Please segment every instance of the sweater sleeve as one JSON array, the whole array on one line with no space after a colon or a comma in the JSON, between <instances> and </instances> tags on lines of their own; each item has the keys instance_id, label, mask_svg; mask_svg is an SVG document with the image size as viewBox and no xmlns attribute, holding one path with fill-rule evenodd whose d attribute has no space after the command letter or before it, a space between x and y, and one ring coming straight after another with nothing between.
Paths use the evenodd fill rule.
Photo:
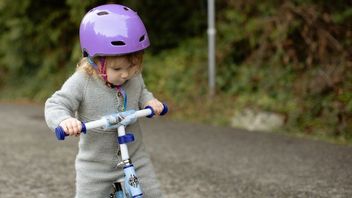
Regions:
<instances>
[{"instance_id":1,"label":"sweater sleeve","mask_svg":"<svg viewBox=\"0 0 352 198\"><path fill-rule=\"evenodd\" d=\"M75 114L82 100L84 91L88 80L88 75L83 72L79 71L73 74L70 78L68 78L61 88L61 89L57 91L49 98L47 100L45 104L45 116L46 122L49 128L53 130L64 120L71 117L75 117Z\"/></svg>"},{"instance_id":2,"label":"sweater sleeve","mask_svg":"<svg viewBox=\"0 0 352 198\"><path fill-rule=\"evenodd\" d=\"M138 78L140 82L142 87L140 95L139 103L139 107L142 108L144 108L145 103L153 99L154 99L154 97L152 93L148 91L146 87L143 79L142 75L141 73L138 77Z\"/></svg>"}]
</instances>

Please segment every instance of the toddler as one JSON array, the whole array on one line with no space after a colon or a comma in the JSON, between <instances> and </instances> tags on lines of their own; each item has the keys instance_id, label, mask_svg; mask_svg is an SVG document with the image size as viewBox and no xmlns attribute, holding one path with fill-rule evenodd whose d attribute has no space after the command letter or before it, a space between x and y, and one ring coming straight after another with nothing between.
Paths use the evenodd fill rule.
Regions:
<instances>
[{"instance_id":1,"label":"toddler","mask_svg":"<svg viewBox=\"0 0 352 198\"><path fill-rule=\"evenodd\" d=\"M109 4L95 7L87 13L82 20L80 27L80 41L83 57L77 66L77 70L63 85L60 90L55 92L45 103L45 116L48 126L53 130L58 126L62 127L67 134L73 136L80 136L78 153L75 160L76 178L76 198L108 198L112 190L112 183L118 179L123 178L123 170L115 165L121 162L119 148L117 141L117 129L110 129L106 130L98 129L91 130L80 137L81 121L86 122L99 119L103 116L131 109L137 110L149 105L153 108L156 114L160 114L163 108L162 103L153 97L152 93L146 89L141 73L143 57L143 50L150 45L149 38L143 23L136 12L125 6L114 4ZM143 190L144 198L153 198L162 197L159 185L149 157L144 148L141 132L138 122L128 126L126 130L134 133L135 141L128 145L130 157L133 162Z\"/></svg>"}]
</instances>

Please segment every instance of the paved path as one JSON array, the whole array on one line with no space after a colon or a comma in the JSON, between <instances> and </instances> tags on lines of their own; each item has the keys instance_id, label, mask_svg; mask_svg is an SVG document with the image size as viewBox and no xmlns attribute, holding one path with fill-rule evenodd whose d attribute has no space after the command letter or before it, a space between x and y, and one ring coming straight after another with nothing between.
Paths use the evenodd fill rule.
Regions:
<instances>
[{"instance_id":1,"label":"paved path","mask_svg":"<svg viewBox=\"0 0 352 198\"><path fill-rule=\"evenodd\" d=\"M147 148L150 152L164 191L168 198L241 197L327 197L352 197L352 147L335 145L321 142L287 137L276 134L249 132L228 128L211 127L202 125L194 125L171 121L164 119L142 120ZM0 198L7 198L22 197L31 198L51 197L56 198L69 198L74 196L74 158L77 151L77 138L69 138L64 142L58 142L48 130L43 120L43 107L36 105L24 105L0 104Z\"/></svg>"}]
</instances>

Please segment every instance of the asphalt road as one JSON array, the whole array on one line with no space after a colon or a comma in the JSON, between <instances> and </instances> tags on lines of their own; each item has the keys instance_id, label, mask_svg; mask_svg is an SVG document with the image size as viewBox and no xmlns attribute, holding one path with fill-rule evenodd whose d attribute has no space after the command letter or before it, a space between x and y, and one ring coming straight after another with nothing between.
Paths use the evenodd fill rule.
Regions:
<instances>
[{"instance_id":1,"label":"asphalt road","mask_svg":"<svg viewBox=\"0 0 352 198\"><path fill-rule=\"evenodd\" d=\"M329 198L338 197L352 197L352 147L348 146L335 145L322 142L289 137L277 134L244 131L230 128L223 128L190 124L172 121L164 118L142 120L142 124L146 146L150 153L164 191L168 198L241 197L325 197ZM69 138L63 142L58 142L48 129L44 122L42 105L16 104L0 104L0 198L13 198L17 197L36 198L48 197L55 198L69 198L74 196L74 158L77 151L77 138Z\"/></svg>"}]
</instances>

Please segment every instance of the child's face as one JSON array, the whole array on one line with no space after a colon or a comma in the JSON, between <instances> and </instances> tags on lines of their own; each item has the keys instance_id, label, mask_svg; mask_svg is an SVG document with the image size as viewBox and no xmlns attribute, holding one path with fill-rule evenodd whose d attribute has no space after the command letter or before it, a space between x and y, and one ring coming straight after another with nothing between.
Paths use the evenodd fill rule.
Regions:
<instances>
[{"instance_id":1,"label":"child's face","mask_svg":"<svg viewBox=\"0 0 352 198\"><path fill-rule=\"evenodd\" d=\"M138 69L138 67L130 62L128 60L126 57L114 57L112 61L107 61L106 73L108 82L109 82L115 85L121 85L131 78L137 73Z\"/></svg>"}]
</instances>

